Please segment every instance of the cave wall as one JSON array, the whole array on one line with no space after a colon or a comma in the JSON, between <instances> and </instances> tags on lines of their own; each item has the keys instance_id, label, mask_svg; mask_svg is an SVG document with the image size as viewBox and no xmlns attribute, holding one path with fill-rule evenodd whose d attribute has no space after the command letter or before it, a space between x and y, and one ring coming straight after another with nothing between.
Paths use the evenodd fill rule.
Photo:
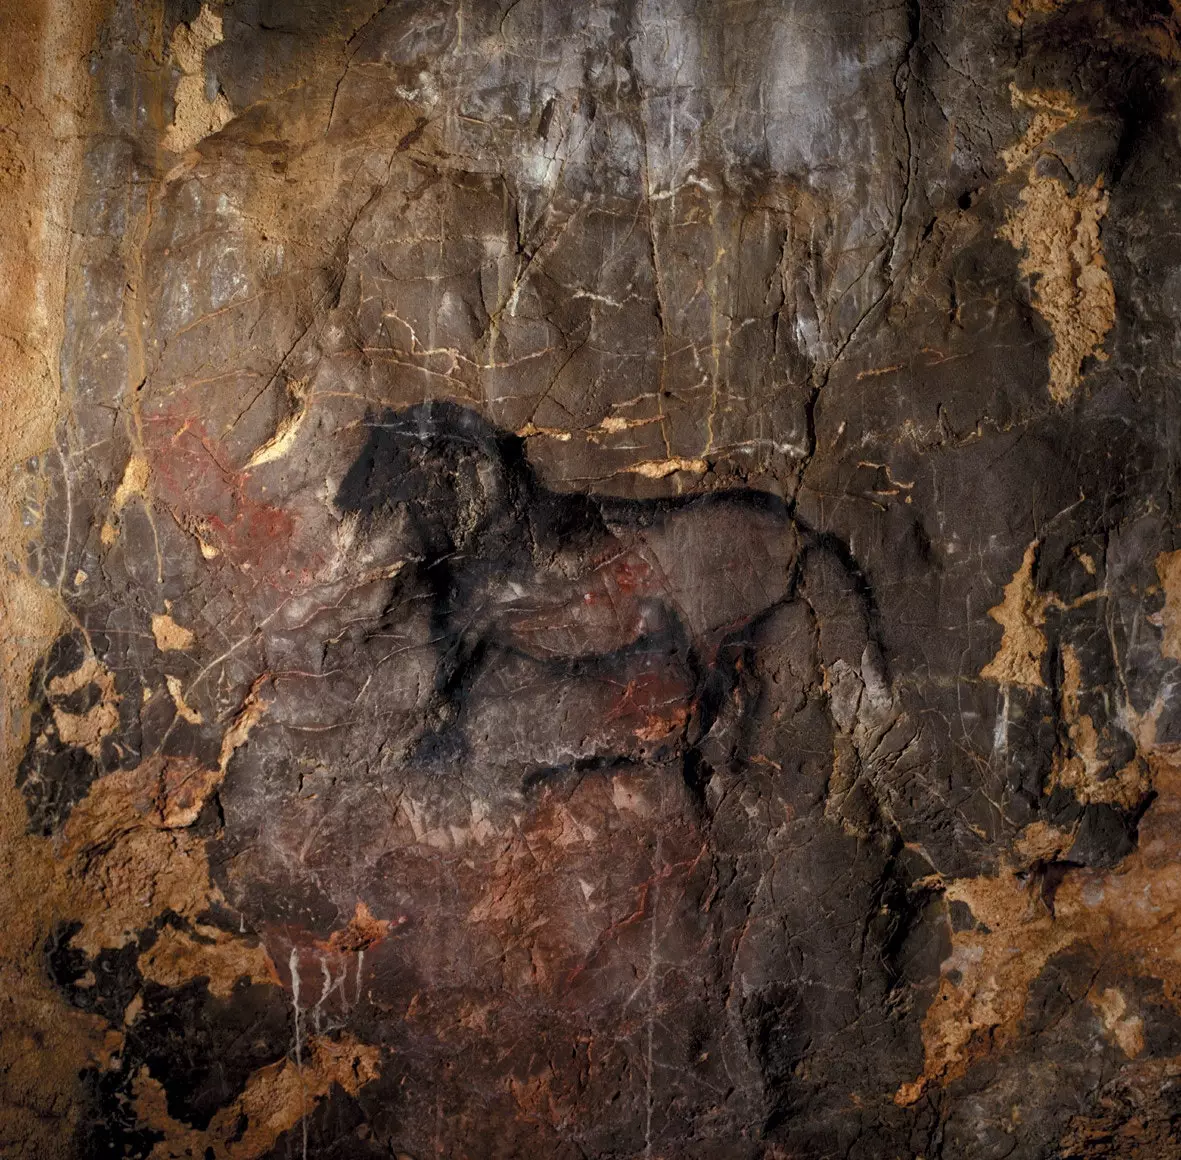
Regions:
<instances>
[{"instance_id":1,"label":"cave wall","mask_svg":"<svg viewBox=\"0 0 1181 1160\"><path fill-rule=\"evenodd\" d=\"M1174 936L1181 907L1181 546L1176 541L1179 13L1165 0L859 0L839 8L813 0L224 0L5 1L0 171L7 206L0 334L5 747L0 1035L0 1152L6 1156L259 1157L1167 1157L1181 1154L1181 978Z\"/></svg>"}]
</instances>

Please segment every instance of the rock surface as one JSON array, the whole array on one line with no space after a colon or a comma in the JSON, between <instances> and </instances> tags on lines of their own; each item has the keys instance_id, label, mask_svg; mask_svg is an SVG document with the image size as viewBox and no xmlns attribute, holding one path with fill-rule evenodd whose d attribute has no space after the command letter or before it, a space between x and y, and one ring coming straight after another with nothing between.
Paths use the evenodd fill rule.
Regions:
<instances>
[{"instance_id":1,"label":"rock surface","mask_svg":"<svg viewBox=\"0 0 1181 1160\"><path fill-rule=\"evenodd\" d=\"M6 191L2 514L6 779L0 793L6 938L0 957L0 1152L7 1156L290 1157L1040 1158L1181 1156L1181 550L1177 528L1181 12L1166 0L723 0L99 0L6 2L0 177Z\"/></svg>"}]
</instances>

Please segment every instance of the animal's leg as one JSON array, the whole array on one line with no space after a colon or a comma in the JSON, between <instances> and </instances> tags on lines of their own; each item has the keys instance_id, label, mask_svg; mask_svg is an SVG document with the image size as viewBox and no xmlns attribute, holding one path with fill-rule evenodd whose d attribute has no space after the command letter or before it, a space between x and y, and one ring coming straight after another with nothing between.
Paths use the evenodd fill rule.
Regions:
<instances>
[{"instance_id":1,"label":"animal's leg","mask_svg":"<svg viewBox=\"0 0 1181 1160\"><path fill-rule=\"evenodd\" d=\"M488 640L479 632L451 632L442 637L439 644L439 660L436 672L434 693L427 712L426 727L415 747L413 756L420 760L448 761L462 756L464 749L461 721L467 695L488 661L490 646Z\"/></svg>"}]
</instances>

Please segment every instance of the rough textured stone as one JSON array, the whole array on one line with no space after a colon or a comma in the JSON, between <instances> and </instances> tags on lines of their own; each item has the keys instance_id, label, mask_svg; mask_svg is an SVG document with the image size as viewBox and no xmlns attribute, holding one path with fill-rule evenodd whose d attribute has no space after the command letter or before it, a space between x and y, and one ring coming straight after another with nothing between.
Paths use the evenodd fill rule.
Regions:
<instances>
[{"instance_id":1,"label":"rough textured stone","mask_svg":"<svg viewBox=\"0 0 1181 1160\"><path fill-rule=\"evenodd\" d=\"M0 1151L12 1156L886 1158L1172 1157L1181 1151L1181 713L1177 518L1180 13L1166 0L907 0L834 6L815 0L97 0L89 5L7 3L0 171L14 223L3 245L4 471L6 771L0 799L8 938L0 959Z\"/></svg>"}]
</instances>

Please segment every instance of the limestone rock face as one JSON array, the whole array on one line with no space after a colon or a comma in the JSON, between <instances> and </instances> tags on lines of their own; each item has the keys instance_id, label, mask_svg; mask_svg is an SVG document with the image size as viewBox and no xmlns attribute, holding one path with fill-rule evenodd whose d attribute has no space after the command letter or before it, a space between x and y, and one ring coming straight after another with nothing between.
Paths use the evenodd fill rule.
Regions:
<instances>
[{"instance_id":1,"label":"limestone rock face","mask_svg":"<svg viewBox=\"0 0 1181 1160\"><path fill-rule=\"evenodd\" d=\"M3 467L5 773L0 796L7 936L0 963L0 1153L17 1157L915 1158L1181 1156L1181 549L1177 529L1181 243L1178 212L1180 12L1165 0L512 0L44 0L6 4L0 176L6 192Z\"/></svg>"}]
</instances>

